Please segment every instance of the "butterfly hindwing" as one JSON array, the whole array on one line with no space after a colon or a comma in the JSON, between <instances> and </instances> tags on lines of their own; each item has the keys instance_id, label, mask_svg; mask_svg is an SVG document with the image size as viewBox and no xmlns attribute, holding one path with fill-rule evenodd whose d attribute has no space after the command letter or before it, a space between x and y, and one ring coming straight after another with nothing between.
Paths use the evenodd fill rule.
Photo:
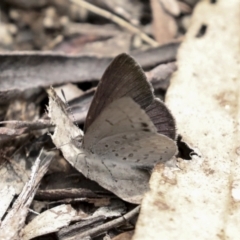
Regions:
<instances>
[{"instance_id":1,"label":"butterfly hindwing","mask_svg":"<svg viewBox=\"0 0 240 240\"><path fill-rule=\"evenodd\" d=\"M175 144L172 140L165 136L151 132L137 131L132 132L127 132L119 134L109 137L107 137L99 141L97 145L92 148L93 152L102 158L110 160L114 159L114 161L121 161L126 164L133 165L148 165L152 167L157 163L161 162L165 162L170 159L176 153L176 149Z\"/></svg>"},{"instance_id":2,"label":"butterfly hindwing","mask_svg":"<svg viewBox=\"0 0 240 240\"><path fill-rule=\"evenodd\" d=\"M129 97L125 97L117 100L112 103L99 115L94 123L90 127L84 137L83 145L85 149L102 158L111 159L115 161L125 161L125 164L135 163L133 164L144 163L148 163L151 165L169 160L176 152L176 146L174 141L163 135L157 133L157 130L146 113Z\"/></svg>"}]
</instances>

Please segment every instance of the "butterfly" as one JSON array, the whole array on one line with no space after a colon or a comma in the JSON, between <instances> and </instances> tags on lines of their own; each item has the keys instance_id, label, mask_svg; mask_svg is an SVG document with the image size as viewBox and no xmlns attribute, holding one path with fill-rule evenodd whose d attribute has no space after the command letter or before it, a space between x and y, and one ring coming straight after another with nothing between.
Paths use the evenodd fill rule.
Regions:
<instances>
[{"instance_id":1,"label":"butterfly","mask_svg":"<svg viewBox=\"0 0 240 240\"><path fill-rule=\"evenodd\" d=\"M87 177L95 181L124 200L133 203L140 203L143 195L148 189L148 183L150 176L150 172L157 163L163 163L169 160L177 153L177 149L175 140L176 136L176 129L174 117L163 102L154 96L152 86L147 80L145 75L142 69L131 56L124 53L116 57L108 67L104 73L99 83L88 112L84 126L84 134L81 141L81 146L75 146L79 152L72 154L75 158L74 166Z\"/></svg>"}]
</instances>

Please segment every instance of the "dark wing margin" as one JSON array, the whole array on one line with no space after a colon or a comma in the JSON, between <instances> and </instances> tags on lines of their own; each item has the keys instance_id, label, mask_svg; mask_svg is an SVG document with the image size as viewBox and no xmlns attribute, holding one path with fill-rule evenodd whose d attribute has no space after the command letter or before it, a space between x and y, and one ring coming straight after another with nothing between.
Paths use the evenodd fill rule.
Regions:
<instances>
[{"instance_id":1,"label":"dark wing margin","mask_svg":"<svg viewBox=\"0 0 240 240\"><path fill-rule=\"evenodd\" d=\"M176 127L175 120L170 111L166 106L161 100L156 98L145 110L147 114L150 118L153 123L157 129L158 133L162 134L174 140L176 139Z\"/></svg>"},{"instance_id":2,"label":"dark wing margin","mask_svg":"<svg viewBox=\"0 0 240 240\"><path fill-rule=\"evenodd\" d=\"M134 59L127 54L124 53L117 56L108 67L103 75L101 80L98 85L97 91L96 91L92 102L87 115L84 128L85 133L89 127L99 115L105 107L114 101L125 96L130 97L144 109L151 104L154 99L153 91L152 87L147 80L145 74L142 69Z\"/></svg>"}]
</instances>

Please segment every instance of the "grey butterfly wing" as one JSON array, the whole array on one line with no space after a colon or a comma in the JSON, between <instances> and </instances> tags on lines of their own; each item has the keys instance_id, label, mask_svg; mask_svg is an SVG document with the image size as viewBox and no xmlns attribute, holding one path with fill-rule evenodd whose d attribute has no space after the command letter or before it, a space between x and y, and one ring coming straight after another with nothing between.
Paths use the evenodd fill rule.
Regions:
<instances>
[{"instance_id":1,"label":"grey butterfly wing","mask_svg":"<svg viewBox=\"0 0 240 240\"><path fill-rule=\"evenodd\" d=\"M86 152L83 154L79 155L75 166L80 169L83 174L88 178L96 182L106 189L112 192L124 200L135 204L139 204L144 194L149 188L148 182L149 182L150 175L148 171L135 168L125 162L121 161L113 161L113 159L107 159L102 156L98 156L97 154L91 154Z\"/></svg>"},{"instance_id":2,"label":"grey butterfly wing","mask_svg":"<svg viewBox=\"0 0 240 240\"><path fill-rule=\"evenodd\" d=\"M86 168L85 172L88 171L88 177L97 182L102 186L115 194L124 200L132 203L139 204L143 196L149 189L149 185L150 173L156 163L166 161L176 154L176 146L174 142L166 136L151 132L144 132L136 132L128 133L128 132L105 138L98 143L92 150L95 152L89 156L88 165L89 172Z\"/></svg>"},{"instance_id":3,"label":"grey butterfly wing","mask_svg":"<svg viewBox=\"0 0 240 240\"><path fill-rule=\"evenodd\" d=\"M152 87L147 80L145 75L142 69L136 62L133 58L126 54L121 54L116 57L106 70L102 77L101 81L99 83L92 102L87 115L84 127L84 132L86 132L89 127L106 106L107 106L113 101L123 97L130 97L144 109L151 104L154 98L153 91Z\"/></svg>"},{"instance_id":4,"label":"grey butterfly wing","mask_svg":"<svg viewBox=\"0 0 240 240\"><path fill-rule=\"evenodd\" d=\"M172 115L164 103L154 97L152 87L147 80L145 74L140 66L136 62L133 58L126 54L121 54L117 56L109 66L103 75L102 79L99 83L92 102L89 109L84 126L84 132L86 132L89 127L103 110L107 106L113 101L123 97L130 97L144 109L157 128L158 132L171 138L175 140L176 134L175 123L174 119Z\"/></svg>"},{"instance_id":5,"label":"grey butterfly wing","mask_svg":"<svg viewBox=\"0 0 240 240\"><path fill-rule=\"evenodd\" d=\"M129 165L133 167L139 166L149 166L149 170L157 163L161 162L165 162L173 157L176 152L176 146L174 142L166 136L162 135L152 132L146 132L142 131L138 132L136 130L132 132L125 132L105 138L99 141L96 146L92 148L93 152L99 156L103 159L107 159L117 161L122 161Z\"/></svg>"},{"instance_id":6,"label":"grey butterfly wing","mask_svg":"<svg viewBox=\"0 0 240 240\"><path fill-rule=\"evenodd\" d=\"M95 181L105 188L111 191L124 200L134 203L140 203L142 196L148 190L149 172L143 169L151 169L157 163L169 160L176 152L176 145L174 141L164 135L158 134L156 128L144 110L130 98L126 97L112 102L108 107L104 109L88 129L83 139L83 148L85 152L85 159L81 161L81 165L86 167L83 172L86 176Z\"/></svg>"},{"instance_id":7,"label":"grey butterfly wing","mask_svg":"<svg viewBox=\"0 0 240 240\"><path fill-rule=\"evenodd\" d=\"M157 129L156 128L146 113L131 98L125 97L113 102L102 112L92 124L86 133L83 140L83 147L91 152L100 156L105 156L111 159L126 161L128 163L147 163L152 164L169 160L176 152L176 145L174 141L163 135L157 133Z\"/></svg>"}]
</instances>

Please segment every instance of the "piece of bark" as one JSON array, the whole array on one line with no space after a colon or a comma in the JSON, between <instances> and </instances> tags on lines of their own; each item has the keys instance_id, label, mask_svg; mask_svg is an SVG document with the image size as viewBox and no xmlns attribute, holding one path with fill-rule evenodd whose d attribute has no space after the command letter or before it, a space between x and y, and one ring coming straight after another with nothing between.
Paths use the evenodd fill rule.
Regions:
<instances>
[{"instance_id":1,"label":"piece of bark","mask_svg":"<svg viewBox=\"0 0 240 240\"><path fill-rule=\"evenodd\" d=\"M86 81L99 80L107 66L111 62L112 58L99 58L87 56L69 56L61 54L41 53L36 53L8 53L0 55L0 70L1 68L0 76L1 80L0 85L0 101L2 104L8 102L12 99L16 98L23 94L24 90L40 87L47 87L51 85L72 82L81 82ZM179 43L173 43L164 46L147 50L143 52L137 52L132 54L135 59L139 62L142 67L146 69L153 67L159 64L175 60L175 56L179 45Z\"/></svg>"},{"instance_id":2,"label":"piece of bark","mask_svg":"<svg viewBox=\"0 0 240 240\"><path fill-rule=\"evenodd\" d=\"M240 163L240 156L238 151L240 140L239 124L240 88L239 66L240 58L240 36L239 32L240 18L240 0L234 0L228 1L220 0L213 4L208 1L202 1L195 9L189 30L179 50L178 57L178 70L171 79L171 83L166 96L166 102L176 119L178 131L191 146L198 150L199 156L194 156L192 161L179 162L180 171L171 173L168 177L164 177L164 172L160 167L154 171L150 181L151 190L146 196L142 203L141 212L133 239L138 240L150 239L154 240L163 239L192 239L207 240L228 239L235 240L239 239L240 231L240 183L239 179Z\"/></svg>"}]
</instances>

